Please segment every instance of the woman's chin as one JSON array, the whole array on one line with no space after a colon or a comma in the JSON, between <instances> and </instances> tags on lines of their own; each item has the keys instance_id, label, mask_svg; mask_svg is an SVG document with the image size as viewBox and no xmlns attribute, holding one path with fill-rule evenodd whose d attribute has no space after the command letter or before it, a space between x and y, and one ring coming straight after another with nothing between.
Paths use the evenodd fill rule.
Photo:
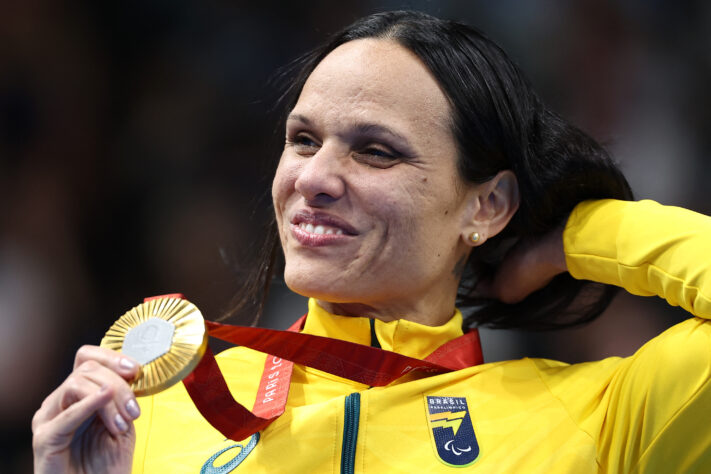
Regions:
<instances>
[{"instance_id":1,"label":"woman's chin","mask_svg":"<svg viewBox=\"0 0 711 474\"><path fill-rule=\"evenodd\" d=\"M339 287L347 287L352 285L343 284L348 280L341 272L334 272L333 265L315 264L303 260L291 265L289 263L285 266L284 275L284 280L288 288L292 291L303 296L321 298L328 294L341 292Z\"/></svg>"},{"instance_id":2,"label":"woman's chin","mask_svg":"<svg viewBox=\"0 0 711 474\"><path fill-rule=\"evenodd\" d=\"M293 292L308 298L314 298L325 301L334 302L343 302L354 301L355 296L352 291L348 291L348 285L334 285L333 282L338 281L327 277L320 278L313 275L307 275L289 276L288 271L285 275L285 282L288 288Z\"/></svg>"},{"instance_id":3,"label":"woman's chin","mask_svg":"<svg viewBox=\"0 0 711 474\"><path fill-rule=\"evenodd\" d=\"M327 288L322 285L317 284L311 285L299 280L298 284L291 284L287 279L286 283L287 287L293 292L302 296L309 298L314 298L319 300L336 302L341 301L345 301L348 297L339 293L338 291L334 291L334 288Z\"/></svg>"}]
</instances>

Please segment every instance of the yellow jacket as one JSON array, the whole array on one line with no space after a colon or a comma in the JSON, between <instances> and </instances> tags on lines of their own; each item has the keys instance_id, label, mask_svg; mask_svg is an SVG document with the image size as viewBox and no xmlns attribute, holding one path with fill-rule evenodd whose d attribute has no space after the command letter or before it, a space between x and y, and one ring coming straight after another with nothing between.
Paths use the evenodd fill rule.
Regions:
<instances>
[{"instance_id":1,"label":"yellow jacket","mask_svg":"<svg viewBox=\"0 0 711 474\"><path fill-rule=\"evenodd\" d=\"M156 396L140 399L142 415L136 422L138 436L134 458L134 471L150 473L219 473L452 472L457 470L442 459L467 459L465 470L478 473L711 472L711 429L708 418L711 407L711 325L704 318L711 318L711 218L681 209L661 206L651 201L623 202L606 200L579 204L567 223L564 240L568 269L574 277L618 285L637 295L658 295L698 316L677 325L647 343L634 356L573 365L543 359L528 359L491 363L432 377L407 376L386 387L372 388L306 367L295 366L285 413L261 433L241 442L226 440L200 416L181 383ZM461 335L461 315L456 309L451 320L441 327L429 327L403 320L373 323L381 347L421 359L445 342ZM246 407L253 406L266 355L239 346L217 356L233 396ZM311 300L304 332L370 345L371 327L368 319L330 315Z\"/></svg>"}]
</instances>

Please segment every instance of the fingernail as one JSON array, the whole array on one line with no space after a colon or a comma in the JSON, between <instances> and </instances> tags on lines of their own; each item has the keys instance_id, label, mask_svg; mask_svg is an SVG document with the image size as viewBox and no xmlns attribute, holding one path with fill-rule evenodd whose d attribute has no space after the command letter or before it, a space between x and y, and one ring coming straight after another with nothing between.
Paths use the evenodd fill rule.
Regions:
<instances>
[{"instance_id":1,"label":"fingernail","mask_svg":"<svg viewBox=\"0 0 711 474\"><path fill-rule=\"evenodd\" d=\"M114 418L115 424L117 428L120 432L124 432L128 430L128 426L126 422L121 415L117 413Z\"/></svg>"},{"instance_id":2,"label":"fingernail","mask_svg":"<svg viewBox=\"0 0 711 474\"><path fill-rule=\"evenodd\" d=\"M134 362L129 359L125 358L121 358L119 364L121 368L128 370L132 370L137 366Z\"/></svg>"},{"instance_id":3,"label":"fingernail","mask_svg":"<svg viewBox=\"0 0 711 474\"><path fill-rule=\"evenodd\" d=\"M138 405L134 399L130 399L126 404L125 406L127 411L131 416L131 417L135 419L136 417L137 419L140 414L140 409Z\"/></svg>"}]
</instances>

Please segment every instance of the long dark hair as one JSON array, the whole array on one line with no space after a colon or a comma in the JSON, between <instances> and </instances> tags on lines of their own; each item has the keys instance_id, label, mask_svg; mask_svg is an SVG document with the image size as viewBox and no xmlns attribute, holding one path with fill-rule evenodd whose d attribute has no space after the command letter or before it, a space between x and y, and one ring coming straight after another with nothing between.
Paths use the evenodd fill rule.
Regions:
<instances>
[{"instance_id":1,"label":"long dark hair","mask_svg":"<svg viewBox=\"0 0 711 474\"><path fill-rule=\"evenodd\" d=\"M562 224L576 204L585 200L603 198L632 199L629 185L604 148L586 134L546 108L518 67L499 46L475 29L463 24L439 19L420 12L398 11L374 14L359 20L335 35L325 44L302 57L292 65L293 73L280 102L284 117L292 110L308 77L322 59L341 44L364 38L380 38L395 41L412 52L428 67L450 102L454 135L459 151L459 171L465 180L475 183L485 182L502 170L511 169L517 176L521 200L519 209L506 229L472 251L458 291L457 304L465 316L465 326L484 325L501 328L545 329L565 327L593 320L606 308L617 288L597 283L573 279L568 273L559 275L544 288L530 295L520 303L512 304L476 297L475 286L480 279L491 276L509 248L523 239L534 239ZM242 306L249 301L258 305L257 312L261 312L274 271L279 246L275 227L262 253L263 260L237 303Z\"/></svg>"}]
</instances>

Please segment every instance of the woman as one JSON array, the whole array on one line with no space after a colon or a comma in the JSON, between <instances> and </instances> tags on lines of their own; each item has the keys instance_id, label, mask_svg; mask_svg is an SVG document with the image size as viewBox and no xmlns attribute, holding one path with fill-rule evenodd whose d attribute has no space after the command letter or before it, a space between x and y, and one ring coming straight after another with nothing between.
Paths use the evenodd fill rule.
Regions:
<instances>
[{"instance_id":1,"label":"woman","mask_svg":"<svg viewBox=\"0 0 711 474\"><path fill-rule=\"evenodd\" d=\"M181 384L137 404L126 382L138 372L136 364L124 356L86 345L77 354L74 373L44 401L33 422L36 472L117 471L156 472L449 472L454 465L484 472L694 472L711 465L710 441L703 415L711 399L709 384L711 326L702 319L711 317L711 270L704 258L711 249L711 223L707 217L654 203L591 199L632 197L627 183L598 144L545 108L510 60L495 44L469 27L410 12L390 12L361 19L304 59L286 98L286 142L272 188L278 234L285 257L285 280L292 290L312 298L302 332L374 346L422 360L462 334L462 326L485 323L501 327L554 327L594 319L610 300L612 290L595 282L620 286L634 293L661 296L697 315L657 337L630 358L575 365L528 359L473 366L435 376L409 374L384 387L372 387L295 364L285 413L263 431L239 442L226 439L199 415ZM236 400L252 407L267 356L241 346L221 353L220 365Z\"/></svg>"}]
</instances>

